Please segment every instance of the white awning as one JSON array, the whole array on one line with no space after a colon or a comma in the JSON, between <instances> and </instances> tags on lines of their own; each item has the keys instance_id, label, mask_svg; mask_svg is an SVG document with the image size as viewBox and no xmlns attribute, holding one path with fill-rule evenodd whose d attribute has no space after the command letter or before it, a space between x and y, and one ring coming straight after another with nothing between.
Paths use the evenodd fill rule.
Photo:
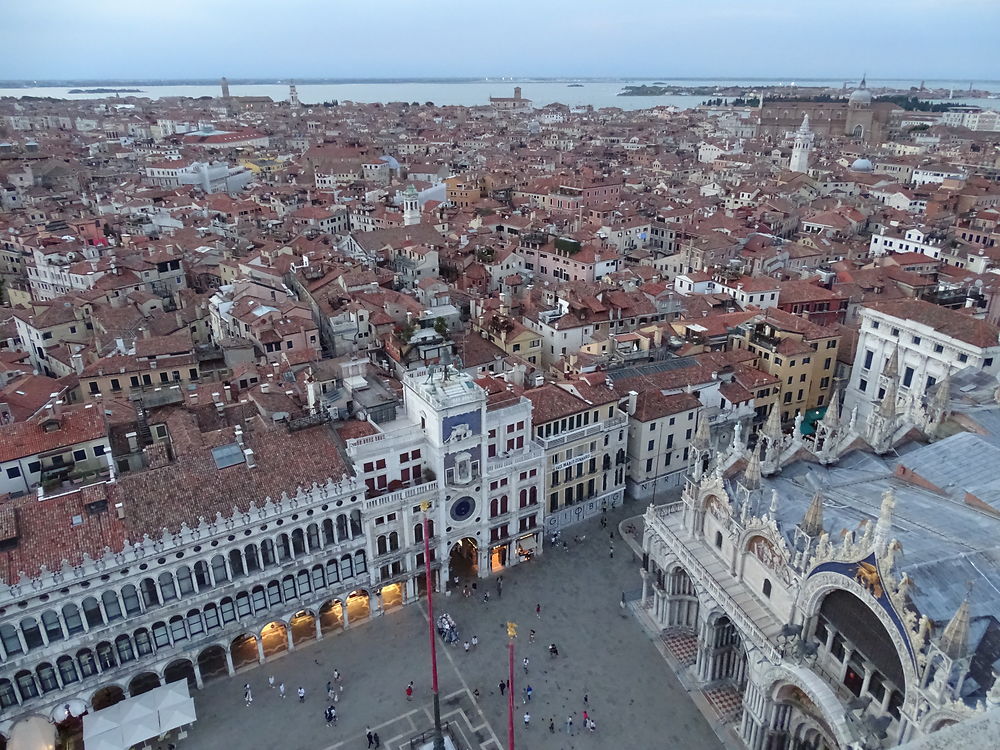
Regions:
<instances>
[{"instance_id":1,"label":"white awning","mask_svg":"<svg viewBox=\"0 0 1000 750\"><path fill-rule=\"evenodd\" d=\"M517 540L517 543L520 550L527 552L534 551L537 545L536 538L534 534Z\"/></svg>"},{"instance_id":2,"label":"white awning","mask_svg":"<svg viewBox=\"0 0 1000 750\"><path fill-rule=\"evenodd\" d=\"M155 689L136 697L84 716L84 743L87 750L125 750L149 739L161 736L171 729L193 723L197 718L186 680L180 680Z\"/></svg>"}]
</instances>

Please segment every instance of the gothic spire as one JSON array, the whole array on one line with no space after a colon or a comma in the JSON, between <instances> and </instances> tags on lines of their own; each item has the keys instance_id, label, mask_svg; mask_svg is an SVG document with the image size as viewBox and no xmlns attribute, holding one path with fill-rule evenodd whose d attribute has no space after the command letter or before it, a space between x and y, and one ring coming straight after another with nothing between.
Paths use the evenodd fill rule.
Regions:
<instances>
[{"instance_id":1,"label":"gothic spire","mask_svg":"<svg viewBox=\"0 0 1000 750\"><path fill-rule=\"evenodd\" d=\"M698 450L708 450L710 447L710 441L708 419L706 415L703 413L699 415L694 437L694 447Z\"/></svg>"},{"instance_id":2,"label":"gothic spire","mask_svg":"<svg viewBox=\"0 0 1000 750\"><path fill-rule=\"evenodd\" d=\"M940 418L947 412L950 401L950 376L946 375L938 384L931 401L932 412Z\"/></svg>"},{"instance_id":3,"label":"gothic spire","mask_svg":"<svg viewBox=\"0 0 1000 750\"><path fill-rule=\"evenodd\" d=\"M884 394L877 407L877 413L887 421L886 426L888 430L891 426L890 422L896 417L897 404L896 402L897 384L896 377L892 376L886 382ZM889 369L887 364L886 369Z\"/></svg>"},{"instance_id":4,"label":"gothic spire","mask_svg":"<svg viewBox=\"0 0 1000 750\"><path fill-rule=\"evenodd\" d=\"M898 374L898 351L896 346L893 346L881 373L882 376L891 379L895 379Z\"/></svg>"},{"instance_id":5,"label":"gothic spire","mask_svg":"<svg viewBox=\"0 0 1000 750\"><path fill-rule=\"evenodd\" d=\"M759 489L762 475L760 456L760 447L758 444L751 452L744 472L742 485L748 490L753 491Z\"/></svg>"},{"instance_id":6,"label":"gothic spire","mask_svg":"<svg viewBox=\"0 0 1000 750\"><path fill-rule=\"evenodd\" d=\"M782 434L778 405L772 405L772 406L766 422L763 429L762 434L772 443L776 443L781 440Z\"/></svg>"},{"instance_id":7,"label":"gothic spire","mask_svg":"<svg viewBox=\"0 0 1000 750\"><path fill-rule=\"evenodd\" d=\"M879 517L876 524L874 532L874 541L877 554L881 556L888 546L892 523L892 515L896 503L894 494L891 489L887 489L883 494Z\"/></svg>"},{"instance_id":8,"label":"gothic spire","mask_svg":"<svg viewBox=\"0 0 1000 750\"><path fill-rule=\"evenodd\" d=\"M966 597L944 629L939 642L939 647L942 652L953 660L960 659L965 656L969 631L970 618L968 597Z\"/></svg>"},{"instance_id":9,"label":"gothic spire","mask_svg":"<svg viewBox=\"0 0 1000 750\"><path fill-rule=\"evenodd\" d=\"M839 390L834 389L830 402L824 415L820 421L821 425L831 431L835 431L839 427L840 394Z\"/></svg>"},{"instance_id":10,"label":"gothic spire","mask_svg":"<svg viewBox=\"0 0 1000 750\"><path fill-rule=\"evenodd\" d=\"M811 537L816 537L823 533L823 496L821 491L817 490L814 495L806 512L799 526L803 533Z\"/></svg>"}]
</instances>

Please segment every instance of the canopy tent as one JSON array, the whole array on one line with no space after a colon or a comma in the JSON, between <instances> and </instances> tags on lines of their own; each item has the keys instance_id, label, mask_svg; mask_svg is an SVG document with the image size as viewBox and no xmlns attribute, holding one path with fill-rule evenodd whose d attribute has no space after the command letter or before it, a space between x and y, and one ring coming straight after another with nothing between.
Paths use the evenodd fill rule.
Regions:
<instances>
[{"instance_id":1,"label":"canopy tent","mask_svg":"<svg viewBox=\"0 0 1000 750\"><path fill-rule=\"evenodd\" d=\"M181 680L155 689L96 712L84 716L84 744L87 750L124 750L150 739L161 736L172 729L192 723L196 720L194 702L189 694L187 681Z\"/></svg>"},{"instance_id":2,"label":"canopy tent","mask_svg":"<svg viewBox=\"0 0 1000 750\"><path fill-rule=\"evenodd\" d=\"M43 716L33 715L19 721L13 725L7 747L11 750L51 750L55 747L56 731L55 725L51 723Z\"/></svg>"}]
</instances>

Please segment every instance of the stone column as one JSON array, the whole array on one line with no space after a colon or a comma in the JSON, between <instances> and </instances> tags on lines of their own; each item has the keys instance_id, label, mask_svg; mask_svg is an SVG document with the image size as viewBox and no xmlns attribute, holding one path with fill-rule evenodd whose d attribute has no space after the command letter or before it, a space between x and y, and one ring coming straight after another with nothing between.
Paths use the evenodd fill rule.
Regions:
<instances>
[{"instance_id":1,"label":"stone column","mask_svg":"<svg viewBox=\"0 0 1000 750\"><path fill-rule=\"evenodd\" d=\"M295 650L295 646L293 636L292 628L290 622L285 625L286 632L286 636L288 647L288 651L290 652Z\"/></svg>"},{"instance_id":2,"label":"stone column","mask_svg":"<svg viewBox=\"0 0 1000 750\"><path fill-rule=\"evenodd\" d=\"M647 570L640 568L640 573L642 580L642 591L640 603L642 608L645 608L649 592L649 574Z\"/></svg>"},{"instance_id":3,"label":"stone column","mask_svg":"<svg viewBox=\"0 0 1000 750\"><path fill-rule=\"evenodd\" d=\"M196 686L198 689L202 689L204 687L203 678L201 673L200 666L198 663L197 658L192 659L192 663Z\"/></svg>"},{"instance_id":4,"label":"stone column","mask_svg":"<svg viewBox=\"0 0 1000 750\"><path fill-rule=\"evenodd\" d=\"M262 636L258 634L256 638L256 643L258 654L258 664L265 664L265 655Z\"/></svg>"},{"instance_id":5,"label":"stone column","mask_svg":"<svg viewBox=\"0 0 1000 750\"><path fill-rule=\"evenodd\" d=\"M314 619L315 630L316 634L316 640L322 640L323 636L320 616L317 614Z\"/></svg>"},{"instance_id":6,"label":"stone column","mask_svg":"<svg viewBox=\"0 0 1000 750\"><path fill-rule=\"evenodd\" d=\"M233 661L231 653L228 649L224 649L225 659L226 660L227 672L229 676L233 676L235 674L235 670Z\"/></svg>"},{"instance_id":7,"label":"stone column","mask_svg":"<svg viewBox=\"0 0 1000 750\"><path fill-rule=\"evenodd\" d=\"M342 626L344 630L348 629L349 625L349 617L347 604L346 599L342 601Z\"/></svg>"},{"instance_id":8,"label":"stone column","mask_svg":"<svg viewBox=\"0 0 1000 750\"><path fill-rule=\"evenodd\" d=\"M872 671L869 665L865 664L863 667L864 674L863 675L863 681L861 689L859 695L863 695L868 692L870 680L872 676Z\"/></svg>"}]
</instances>

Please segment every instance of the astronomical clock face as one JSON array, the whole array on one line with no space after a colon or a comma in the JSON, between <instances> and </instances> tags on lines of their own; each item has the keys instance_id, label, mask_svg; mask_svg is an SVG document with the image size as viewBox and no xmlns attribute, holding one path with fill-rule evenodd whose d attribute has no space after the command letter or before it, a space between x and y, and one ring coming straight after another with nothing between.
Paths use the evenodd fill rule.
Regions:
<instances>
[{"instance_id":1,"label":"astronomical clock face","mask_svg":"<svg viewBox=\"0 0 1000 750\"><path fill-rule=\"evenodd\" d=\"M450 509L450 516L456 522L460 522L468 520L475 513L476 503L472 497L468 496L462 496L453 502Z\"/></svg>"}]
</instances>

